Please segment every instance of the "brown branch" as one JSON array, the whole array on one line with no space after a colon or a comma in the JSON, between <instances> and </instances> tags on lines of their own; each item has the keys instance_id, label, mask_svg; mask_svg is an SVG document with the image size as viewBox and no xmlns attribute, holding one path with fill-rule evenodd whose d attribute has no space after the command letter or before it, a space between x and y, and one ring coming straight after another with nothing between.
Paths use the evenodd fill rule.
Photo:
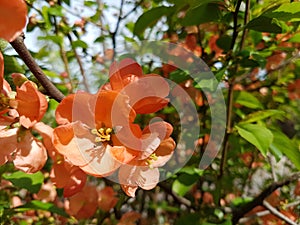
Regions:
<instances>
[{"instance_id":1,"label":"brown branch","mask_svg":"<svg viewBox=\"0 0 300 225\"><path fill-rule=\"evenodd\" d=\"M34 59L28 50L24 43L24 37L20 36L10 43L15 50L19 55L29 69L38 80L47 92L48 95L54 99L59 102L65 97L53 84L47 77L43 72L42 70L35 61Z\"/></svg>"},{"instance_id":2,"label":"brown branch","mask_svg":"<svg viewBox=\"0 0 300 225\"><path fill-rule=\"evenodd\" d=\"M271 194L277 189L284 186L285 185L287 185L294 181L298 180L300 177L300 172L298 172L289 177L282 181L273 183L264 190L255 198L252 201L245 204L237 208L233 209L232 223L233 225L238 223L240 219L241 218L247 213L257 206L263 205L263 201Z\"/></svg>"}]
</instances>

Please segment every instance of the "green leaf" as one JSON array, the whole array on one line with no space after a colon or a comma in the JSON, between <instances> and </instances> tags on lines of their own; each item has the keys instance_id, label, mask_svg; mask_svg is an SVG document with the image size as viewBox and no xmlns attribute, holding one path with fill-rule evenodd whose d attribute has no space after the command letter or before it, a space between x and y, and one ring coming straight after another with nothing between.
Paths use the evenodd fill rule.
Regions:
<instances>
[{"instance_id":1,"label":"green leaf","mask_svg":"<svg viewBox=\"0 0 300 225\"><path fill-rule=\"evenodd\" d=\"M279 20L286 21L300 21L300 2L294 2L290 3L287 3L283 4L276 9L270 12L270 11L264 14L264 16L271 18L275 18Z\"/></svg>"},{"instance_id":2,"label":"green leaf","mask_svg":"<svg viewBox=\"0 0 300 225\"><path fill-rule=\"evenodd\" d=\"M172 189L172 190L180 196L184 196L193 186L198 180L199 179L199 175L195 174L190 175L192 174L182 173L184 174L180 174L177 179L173 182Z\"/></svg>"},{"instance_id":3,"label":"green leaf","mask_svg":"<svg viewBox=\"0 0 300 225\"><path fill-rule=\"evenodd\" d=\"M55 5L55 7L52 7L48 8L48 14L51 15L55 16L62 17L64 16L63 9L63 7L58 5Z\"/></svg>"},{"instance_id":4,"label":"green leaf","mask_svg":"<svg viewBox=\"0 0 300 225\"><path fill-rule=\"evenodd\" d=\"M11 182L17 187L26 189L32 193L36 193L39 191L44 180L44 176L43 175L40 171L36 173L32 174L28 174L21 171L16 171L16 172L9 174L3 174L2 177L7 180Z\"/></svg>"},{"instance_id":5,"label":"green leaf","mask_svg":"<svg viewBox=\"0 0 300 225\"><path fill-rule=\"evenodd\" d=\"M248 92L244 91L237 91L239 92L234 92L234 99L235 103L237 103L241 105L245 106L252 109L263 109L263 106L259 100L252 94Z\"/></svg>"},{"instance_id":6,"label":"green leaf","mask_svg":"<svg viewBox=\"0 0 300 225\"><path fill-rule=\"evenodd\" d=\"M270 150L274 153L276 153L280 152L287 156L299 171L300 169L300 153L299 149L295 143L291 140L283 133L277 130L272 130L273 135L274 137L273 141L270 146Z\"/></svg>"},{"instance_id":7,"label":"green leaf","mask_svg":"<svg viewBox=\"0 0 300 225\"><path fill-rule=\"evenodd\" d=\"M46 36L40 36L39 35L38 40L42 40L51 41L56 44L60 46L61 45L63 44L63 37L55 35L50 35Z\"/></svg>"},{"instance_id":8,"label":"green leaf","mask_svg":"<svg viewBox=\"0 0 300 225\"><path fill-rule=\"evenodd\" d=\"M247 29L253 30L261 32L278 33L282 33L283 31L283 30L280 23L279 23L277 19L273 18L270 18L262 15L250 21L246 26Z\"/></svg>"},{"instance_id":9,"label":"green leaf","mask_svg":"<svg viewBox=\"0 0 300 225\"><path fill-rule=\"evenodd\" d=\"M232 38L230 36L226 35L222 36L216 41L217 46L224 50L226 52L230 50Z\"/></svg>"},{"instance_id":10,"label":"green leaf","mask_svg":"<svg viewBox=\"0 0 300 225\"><path fill-rule=\"evenodd\" d=\"M297 33L289 39L289 42L296 43L300 43L300 33Z\"/></svg>"},{"instance_id":11,"label":"green leaf","mask_svg":"<svg viewBox=\"0 0 300 225\"><path fill-rule=\"evenodd\" d=\"M160 7L153 8L148 11L147 11L140 16L136 22L133 32L135 35L139 36L144 32L146 28L151 27L152 27L157 24L157 22L162 16L166 16L170 14L173 10L173 8L169 7L162 6Z\"/></svg>"},{"instance_id":12,"label":"green leaf","mask_svg":"<svg viewBox=\"0 0 300 225\"><path fill-rule=\"evenodd\" d=\"M11 56L9 56L5 55L4 60L4 74L19 73L23 73L21 74L25 73L25 69L21 66L15 57Z\"/></svg>"},{"instance_id":13,"label":"green leaf","mask_svg":"<svg viewBox=\"0 0 300 225\"><path fill-rule=\"evenodd\" d=\"M87 43L81 40L77 40L72 42L72 47L75 48L79 47L80 48L87 49L88 47Z\"/></svg>"},{"instance_id":14,"label":"green leaf","mask_svg":"<svg viewBox=\"0 0 300 225\"><path fill-rule=\"evenodd\" d=\"M58 207L51 203L47 203L36 200L31 201L23 205L13 209L18 212L22 212L34 209L35 210L43 210L58 214L59 215L66 217L69 217L67 213L61 208Z\"/></svg>"},{"instance_id":15,"label":"green leaf","mask_svg":"<svg viewBox=\"0 0 300 225\"><path fill-rule=\"evenodd\" d=\"M219 5L216 3L209 3L207 4L200 4L200 6L194 7L187 11L186 15L182 21L182 25L185 26L198 25L204 23L211 22L215 21L215 22L220 20L221 18L221 11Z\"/></svg>"},{"instance_id":16,"label":"green leaf","mask_svg":"<svg viewBox=\"0 0 300 225\"><path fill-rule=\"evenodd\" d=\"M272 116L281 117L286 113L280 110L271 109L267 110L257 111L256 112L249 114L239 123L251 123L259 121L267 118Z\"/></svg>"},{"instance_id":17,"label":"green leaf","mask_svg":"<svg viewBox=\"0 0 300 225\"><path fill-rule=\"evenodd\" d=\"M180 83L185 81L189 79L190 79L190 77L188 73L182 70L178 69L174 71L173 71L169 74L169 78L173 81L177 83Z\"/></svg>"},{"instance_id":18,"label":"green leaf","mask_svg":"<svg viewBox=\"0 0 300 225\"><path fill-rule=\"evenodd\" d=\"M265 156L273 140L273 135L271 131L265 127L260 125L254 124L240 124L236 126L235 127L241 137L242 137L250 143L257 147L260 152Z\"/></svg>"}]
</instances>

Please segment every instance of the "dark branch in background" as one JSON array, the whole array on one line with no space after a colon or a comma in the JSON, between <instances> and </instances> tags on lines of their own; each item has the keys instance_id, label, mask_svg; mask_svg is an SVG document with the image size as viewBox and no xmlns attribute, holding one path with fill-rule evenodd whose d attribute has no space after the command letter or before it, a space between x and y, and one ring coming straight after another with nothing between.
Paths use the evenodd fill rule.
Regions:
<instances>
[{"instance_id":1,"label":"dark branch in background","mask_svg":"<svg viewBox=\"0 0 300 225\"><path fill-rule=\"evenodd\" d=\"M35 61L28 50L24 43L24 37L20 36L10 43L15 50L19 55L29 69L41 84L47 92L48 95L54 99L59 102L65 97L53 84L47 77L43 72L42 70Z\"/></svg>"},{"instance_id":2,"label":"dark branch in background","mask_svg":"<svg viewBox=\"0 0 300 225\"><path fill-rule=\"evenodd\" d=\"M131 14L137 10L137 9L140 5L142 1L141 1L137 3L136 4L134 8L126 14L127 15L122 16L124 1L125 0L121 0L120 8L119 13L118 19L117 21L115 30L112 32L110 32L112 39L113 48L114 52L114 56L113 58L115 57L116 43L116 36L120 26L121 21L125 19Z\"/></svg>"},{"instance_id":3,"label":"dark branch in background","mask_svg":"<svg viewBox=\"0 0 300 225\"><path fill-rule=\"evenodd\" d=\"M89 92L89 87L88 85L86 76L84 68L80 57L75 47L73 47L73 51L76 59L79 66L80 72L83 80L82 82L84 86L86 91ZM72 46L73 41L71 36L69 33L67 36L70 42L71 46Z\"/></svg>"},{"instance_id":4,"label":"dark branch in background","mask_svg":"<svg viewBox=\"0 0 300 225\"><path fill-rule=\"evenodd\" d=\"M233 225L238 223L240 218L242 218L245 214L249 212L257 206L262 206L265 199L277 189L289 184L292 182L297 180L300 179L300 172L298 172L289 177L282 181L273 183L264 190L255 198L250 202L238 207L238 208L233 209L232 222Z\"/></svg>"},{"instance_id":5,"label":"dark branch in background","mask_svg":"<svg viewBox=\"0 0 300 225\"><path fill-rule=\"evenodd\" d=\"M191 202L187 199L183 197L179 196L174 192L173 192L171 188L170 188L164 183L162 182L157 185L167 193L172 196L175 201L180 204L182 204L189 208L193 208L193 206Z\"/></svg>"},{"instance_id":6,"label":"dark branch in background","mask_svg":"<svg viewBox=\"0 0 300 225\"><path fill-rule=\"evenodd\" d=\"M250 0L246 0L245 16L244 17L244 27L241 39L240 46L240 50L242 50L244 46L245 39L247 35L248 31L245 27L247 24L249 20L249 14L250 4Z\"/></svg>"},{"instance_id":7,"label":"dark branch in background","mask_svg":"<svg viewBox=\"0 0 300 225\"><path fill-rule=\"evenodd\" d=\"M113 53L113 57L114 55L113 59L115 57L116 43L116 37L119 27L120 23L122 19L122 14L124 2L124 0L121 0L120 8L119 13L118 19L116 25L115 31L113 32L111 32L112 41L113 47L114 52Z\"/></svg>"},{"instance_id":8,"label":"dark branch in background","mask_svg":"<svg viewBox=\"0 0 300 225\"><path fill-rule=\"evenodd\" d=\"M232 38L230 49L233 50L236 40L236 39L238 36L238 15L240 7L242 0L238 0L235 10L234 14L233 15L234 24Z\"/></svg>"}]
</instances>

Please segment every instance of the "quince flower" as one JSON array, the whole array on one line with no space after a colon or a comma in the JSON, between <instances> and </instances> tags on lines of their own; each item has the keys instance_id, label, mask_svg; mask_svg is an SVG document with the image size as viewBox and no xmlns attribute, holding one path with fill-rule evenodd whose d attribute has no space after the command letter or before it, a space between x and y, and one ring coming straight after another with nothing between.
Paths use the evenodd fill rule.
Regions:
<instances>
[{"instance_id":1,"label":"quince flower","mask_svg":"<svg viewBox=\"0 0 300 225\"><path fill-rule=\"evenodd\" d=\"M47 152L42 142L32 135L31 131L33 130L38 132L42 130L46 125L41 122L38 122L43 116L47 109L47 101L44 95L41 94L36 88L32 82L26 80L19 88L17 86L16 95L14 95L8 83L3 79L3 58L0 52L0 149L2 149L0 153L0 165L4 164L8 161L13 161L16 168L29 173L33 173L41 169L47 160Z\"/></svg>"},{"instance_id":2,"label":"quince flower","mask_svg":"<svg viewBox=\"0 0 300 225\"><path fill-rule=\"evenodd\" d=\"M125 193L129 196L134 197L136 190L140 187L145 190L149 190L155 187L159 181L159 172L158 168L164 166L169 160L172 156L175 148L175 142L170 136L173 130L172 126L165 122L155 122L146 127L143 131L143 135L148 135L151 133L157 133L160 140L160 143L158 147L152 151L147 151L141 152L141 154L127 164L120 167L119 174L119 179L121 186Z\"/></svg>"},{"instance_id":3,"label":"quince flower","mask_svg":"<svg viewBox=\"0 0 300 225\"><path fill-rule=\"evenodd\" d=\"M15 0L11 1L5 0L0 0L0 38L2 38L8 41L9 42L13 41L22 31L26 24L27 8L27 7L24 0Z\"/></svg>"},{"instance_id":4,"label":"quince flower","mask_svg":"<svg viewBox=\"0 0 300 225\"><path fill-rule=\"evenodd\" d=\"M53 142L54 146L60 154L65 156L72 164L79 167L88 174L95 176L108 176L118 169L122 163L127 163L135 157L137 153L133 150L129 149L122 145L116 136L116 133L121 134L126 130L130 129L135 118L135 113L128 103L128 97L117 92L113 91L101 91L96 95L80 92L67 96L58 106L56 112L56 117L57 123L62 124L54 129L54 133ZM113 106L117 108L115 115L116 123L113 128L111 116ZM120 126L120 130L116 129Z\"/></svg>"}]
</instances>

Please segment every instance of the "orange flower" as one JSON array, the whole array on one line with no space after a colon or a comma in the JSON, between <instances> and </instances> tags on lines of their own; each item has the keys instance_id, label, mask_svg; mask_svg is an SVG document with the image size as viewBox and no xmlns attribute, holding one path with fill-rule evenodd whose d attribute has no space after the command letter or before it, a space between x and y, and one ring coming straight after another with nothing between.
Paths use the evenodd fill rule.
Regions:
<instances>
[{"instance_id":1,"label":"orange flower","mask_svg":"<svg viewBox=\"0 0 300 225\"><path fill-rule=\"evenodd\" d=\"M63 188L63 197L69 197L73 195L82 190L86 182L87 175L78 167L73 165L62 155L58 153L54 147L52 142L53 134L53 128L45 125L43 126L40 122L35 125L39 130L39 134L43 137L43 142L53 163L50 173L50 178L53 184L58 188Z\"/></svg>"},{"instance_id":2,"label":"orange flower","mask_svg":"<svg viewBox=\"0 0 300 225\"><path fill-rule=\"evenodd\" d=\"M33 173L41 169L44 165L47 159L47 155L46 150L42 142L32 135L31 131L33 130L38 131L46 125L38 121L42 118L47 108L47 101L44 95L41 94L36 88L32 82L26 81L19 87L17 87L17 95L15 97L8 83L3 78L3 59L0 53L0 91L0 149L3 149L0 154L0 165L4 164L8 161L13 161L16 168L29 173Z\"/></svg>"},{"instance_id":3,"label":"orange flower","mask_svg":"<svg viewBox=\"0 0 300 225\"><path fill-rule=\"evenodd\" d=\"M97 209L97 200L98 202L96 186L86 185L81 191L74 195L69 198L69 200L66 200L65 203L66 212L70 215L73 216L78 219L85 219L89 218L94 215Z\"/></svg>"},{"instance_id":4,"label":"orange flower","mask_svg":"<svg viewBox=\"0 0 300 225\"><path fill-rule=\"evenodd\" d=\"M113 90L120 91L125 94L129 96L129 100L130 104L136 112L136 113L141 114L153 113L161 109L167 105L169 101L166 97L169 93L169 86L165 79L160 76L156 74L148 74L144 75L141 67L138 63L131 59L128 58L123 60L118 64L116 62L111 65L110 70L110 82L104 85L100 90Z\"/></svg>"},{"instance_id":5,"label":"orange flower","mask_svg":"<svg viewBox=\"0 0 300 225\"><path fill-rule=\"evenodd\" d=\"M54 136L53 140L54 146L60 154L64 155L72 164L79 167L88 174L96 176L105 176L109 175L119 168L122 163L126 163L134 158L136 153L122 145L118 140L116 133L121 133L129 129L135 118L135 113L128 103L128 97L117 92L113 91L101 91L96 95L80 92L76 94L70 95L64 99L62 101L57 108L56 113L56 119L59 124L64 124L54 129ZM112 117L114 117L116 123L112 124ZM115 107L114 114L112 114L113 105Z\"/></svg>"},{"instance_id":6,"label":"orange flower","mask_svg":"<svg viewBox=\"0 0 300 225\"><path fill-rule=\"evenodd\" d=\"M170 136L173 129L171 125L165 122L156 122L146 127L143 131L143 135L150 135L150 132L159 134L158 137L160 140L158 147L151 151L142 151L139 156L134 159L129 163L120 167L119 174L119 181L124 192L129 196L134 197L138 186L145 190L149 190L155 187L159 181L159 172L158 168L164 166L165 164L171 157L175 148L175 144L174 140Z\"/></svg>"},{"instance_id":7,"label":"orange flower","mask_svg":"<svg viewBox=\"0 0 300 225\"><path fill-rule=\"evenodd\" d=\"M101 210L105 211L109 211L117 204L118 200L117 196L116 198L116 193L113 189L112 187L106 187L99 191L98 192L98 206Z\"/></svg>"},{"instance_id":8,"label":"orange flower","mask_svg":"<svg viewBox=\"0 0 300 225\"><path fill-rule=\"evenodd\" d=\"M10 42L14 40L22 31L26 24L27 8L27 7L24 0L16 0L10 1L4 0L0 0L0 38L2 38Z\"/></svg>"}]
</instances>

